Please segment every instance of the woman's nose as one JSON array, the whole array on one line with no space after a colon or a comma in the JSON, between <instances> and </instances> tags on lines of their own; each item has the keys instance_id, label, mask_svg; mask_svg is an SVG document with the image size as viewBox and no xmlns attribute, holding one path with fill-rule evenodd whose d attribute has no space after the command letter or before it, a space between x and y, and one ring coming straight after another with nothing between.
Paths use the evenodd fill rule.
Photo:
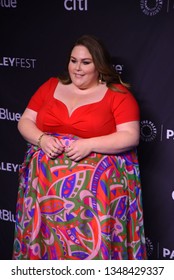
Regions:
<instances>
[{"instance_id":1,"label":"woman's nose","mask_svg":"<svg viewBox=\"0 0 174 280\"><path fill-rule=\"evenodd\" d=\"M81 64L79 63L76 64L76 69L79 70L81 69Z\"/></svg>"}]
</instances>

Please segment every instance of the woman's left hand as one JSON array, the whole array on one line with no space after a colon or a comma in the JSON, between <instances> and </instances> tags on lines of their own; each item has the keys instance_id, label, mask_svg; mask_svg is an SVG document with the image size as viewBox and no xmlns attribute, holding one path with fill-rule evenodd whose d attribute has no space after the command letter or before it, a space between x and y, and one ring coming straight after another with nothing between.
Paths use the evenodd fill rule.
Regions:
<instances>
[{"instance_id":1,"label":"woman's left hand","mask_svg":"<svg viewBox=\"0 0 174 280\"><path fill-rule=\"evenodd\" d=\"M92 152L90 146L89 139L79 139L74 141L69 145L69 146L65 148L66 155L73 161L78 161L90 154Z\"/></svg>"}]
</instances>

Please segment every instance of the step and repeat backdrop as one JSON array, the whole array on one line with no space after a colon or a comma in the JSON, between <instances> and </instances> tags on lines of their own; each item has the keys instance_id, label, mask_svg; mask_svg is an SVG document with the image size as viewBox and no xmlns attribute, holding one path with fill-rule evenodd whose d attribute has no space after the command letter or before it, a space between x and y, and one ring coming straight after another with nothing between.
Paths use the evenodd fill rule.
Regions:
<instances>
[{"instance_id":1,"label":"step and repeat backdrop","mask_svg":"<svg viewBox=\"0 0 174 280\"><path fill-rule=\"evenodd\" d=\"M39 86L51 76L55 76L64 69L69 49L76 38L83 34L94 34L102 39L112 55L113 64L124 80L131 84L131 89L139 103L141 111L141 140L138 148L143 192L144 218L148 258L154 260L162 259L167 260L174 259L174 0L56 0L0 0L0 7L0 144L0 260L11 259L12 255L16 200L18 187L18 172L23 159L26 148L26 143L17 130L17 124L31 96Z\"/></svg>"}]
</instances>

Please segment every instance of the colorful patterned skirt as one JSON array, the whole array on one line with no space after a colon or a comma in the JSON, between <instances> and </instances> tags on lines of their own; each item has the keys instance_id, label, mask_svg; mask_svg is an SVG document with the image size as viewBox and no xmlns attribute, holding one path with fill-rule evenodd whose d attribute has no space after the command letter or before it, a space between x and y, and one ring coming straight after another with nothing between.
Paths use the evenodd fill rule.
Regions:
<instances>
[{"instance_id":1,"label":"colorful patterned skirt","mask_svg":"<svg viewBox=\"0 0 174 280\"><path fill-rule=\"evenodd\" d=\"M20 182L18 195L14 244L13 259L34 260L123 260L141 260L146 259L145 238L144 234L141 185L137 155L135 150L116 155L105 155L96 153L92 153L87 157L77 162L71 161L64 153L55 159L48 158L41 149L36 146L28 145L28 149L20 171ZM70 140L67 136L57 136L66 144L76 138Z\"/></svg>"}]
</instances>

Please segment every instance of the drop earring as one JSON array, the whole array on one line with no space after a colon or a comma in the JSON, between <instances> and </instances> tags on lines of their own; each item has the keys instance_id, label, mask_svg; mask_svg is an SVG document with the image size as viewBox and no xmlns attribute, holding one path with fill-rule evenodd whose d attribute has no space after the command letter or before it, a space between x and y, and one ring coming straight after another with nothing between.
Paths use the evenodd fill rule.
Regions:
<instances>
[{"instance_id":1,"label":"drop earring","mask_svg":"<svg viewBox=\"0 0 174 280\"><path fill-rule=\"evenodd\" d=\"M103 76L101 72L99 75L99 83L102 84L103 82Z\"/></svg>"}]
</instances>

